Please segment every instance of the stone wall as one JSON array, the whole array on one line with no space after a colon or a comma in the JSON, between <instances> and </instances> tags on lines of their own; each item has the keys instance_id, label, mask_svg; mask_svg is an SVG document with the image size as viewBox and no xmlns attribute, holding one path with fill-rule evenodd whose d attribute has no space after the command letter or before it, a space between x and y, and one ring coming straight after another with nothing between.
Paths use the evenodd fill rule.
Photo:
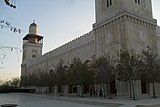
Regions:
<instances>
[{"instance_id":1,"label":"stone wall","mask_svg":"<svg viewBox=\"0 0 160 107\"><path fill-rule=\"evenodd\" d=\"M160 90L159 92L160 88L160 83L155 83L155 92L156 96L160 96ZM153 84L150 84L150 94L153 95Z\"/></svg>"},{"instance_id":2,"label":"stone wall","mask_svg":"<svg viewBox=\"0 0 160 107\"><path fill-rule=\"evenodd\" d=\"M156 30L157 42L158 54L159 56L160 54L160 26L157 26Z\"/></svg>"},{"instance_id":3,"label":"stone wall","mask_svg":"<svg viewBox=\"0 0 160 107\"><path fill-rule=\"evenodd\" d=\"M61 59L63 60L65 64L67 64L71 62L75 57L78 57L83 61L92 59L90 58L95 55L95 41L94 32L92 31L88 33L67 43L51 51L36 59L32 61L27 64L27 72L30 73L34 72L35 71L49 71L50 69L54 69L54 68Z\"/></svg>"},{"instance_id":4,"label":"stone wall","mask_svg":"<svg viewBox=\"0 0 160 107\"><path fill-rule=\"evenodd\" d=\"M111 52L112 54L116 54L118 53L120 49L124 48L132 50L133 49L135 49L136 52L145 48L148 46L152 47L157 53L157 39L155 35L156 35L156 20L151 20L153 21L143 19L139 17L126 12L125 12L114 18L112 19L107 21L100 24L94 24L93 26L95 31L96 43L96 55L99 56L107 52Z\"/></svg>"},{"instance_id":5,"label":"stone wall","mask_svg":"<svg viewBox=\"0 0 160 107\"><path fill-rule=\"evenodd\" d=\"M126 17L125 25L126 27L125 31L126 29L124 40L126 42L122 43L128 48L126 49L134 49L136 53L137 52L140 51L148 46L149 46L154 49L157 53L157 46L156 35L155 37L156 33L156 21L151 21L139 18L140 17L133 16L129 14ZM125 43L127 44L124 44Z\"/></svg>"}]
</instances>

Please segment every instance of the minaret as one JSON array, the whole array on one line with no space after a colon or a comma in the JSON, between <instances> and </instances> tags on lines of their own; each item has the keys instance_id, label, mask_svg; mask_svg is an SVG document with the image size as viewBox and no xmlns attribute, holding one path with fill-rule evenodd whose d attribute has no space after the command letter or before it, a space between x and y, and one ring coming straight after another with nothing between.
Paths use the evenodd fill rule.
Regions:
<instances>
[{"instance_id":1,"label":"minaret","mask_svg":"<svg viewBox=\"0 0 160 107\"><path fill-rule=\"evenodd\" d=\"M124 12L129 13L133 15L135 15L146 19L151 20L153 19L152 12L152 7L151 0L95 0L96 10L96 23L101 22L107 20L108 20L117 16Z\"/></svg>"},{"instance_id":2,"label":"minaret","mask_svg":"<svg viewBox=\"0 0 160 107\"><path fill-rule=\"evenodd\" d=\"M43 36L38 35L38 27L36 23L35 22L34 20L33 22L29 27L29 34L26 35L23 39L23 52L22 61L22 65L21 70L22 68L21 72L22 70L22 76L26 71L27 63L41 56L42 56L43 39Z\"/></svg>"},{"instance_id":3,"label":"minaret","mask_svg":"<svg viewBox=\"0 0 160 107\"><path fill-rule=\"evenodd\" d=\"M156 31L157 21L153 18L152 11L152 5L151 0L95 0L96 10L96 22L93 26L93 27L95 34L97 46L96 47L96 54L99 56L107 52L109 52L117 54L118 51L123 48L129 49L137 51L141 50L149 46L155 50L155 52L157 48L156 39Z\"/></svg>"},{"instance_id":4,"label":"minaret","mask_svg":"<svg viewBox=\"0 0 160 107\"><path fill-rule=\"evenodd\" d=\"M33 20L33 22L29 27L29 34L35 34L35 36L38 32L38 27L36 23L35 24L35 20Z\"/></svg>"}]
</instances>

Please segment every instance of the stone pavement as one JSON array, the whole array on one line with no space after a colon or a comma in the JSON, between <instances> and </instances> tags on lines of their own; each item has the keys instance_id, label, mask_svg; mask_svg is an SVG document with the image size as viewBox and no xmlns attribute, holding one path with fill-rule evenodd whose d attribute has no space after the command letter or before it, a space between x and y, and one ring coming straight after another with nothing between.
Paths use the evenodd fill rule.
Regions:
<instances>
[{"instance_id":1,"label":"stone pavement","mask_svg":"<svg viewBox=\"0 0 160 107\"><path fill-rule=\"evenodd\" d=\"M99 105L107 107L160 107L160 98L154 99L152 97L148 96L143 96L139 97L135 100L132 100L132 99L125 96L119 96L115 98L115 97L112 99L103 98L99 97L85 97L69 96L58 96L42 94L30 94L26 93L28 94L21 94L23 95L33 97L43 98L47 99L51 99L55 100L71 102L87 104Z\"/></svg>"}]
</instances>

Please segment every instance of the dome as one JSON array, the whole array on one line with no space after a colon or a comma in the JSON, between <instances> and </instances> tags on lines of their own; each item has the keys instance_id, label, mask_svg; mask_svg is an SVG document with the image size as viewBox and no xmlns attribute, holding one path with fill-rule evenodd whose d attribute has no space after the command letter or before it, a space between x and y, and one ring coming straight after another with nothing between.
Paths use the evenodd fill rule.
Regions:
<instances>
[{"instance_id":1,"label":"dome","mask_svg":"<svg viewBox=\"0 0 160 107\"><path fill-rule=\"evenodd\" d=\"M38 30L38 26L35 22L34 20L32 24L30 24L29 29L29 34L37 34Z\"/></svg>"},{"instance_id":2,"label":"dome","mask_svg":"<svg viewBox=\"0 0 160 107\"><path fill-rule=\"evenodd\" d=\"M37 25L34 21L30 26L36 26L37 28Z\"/></svg>"}]
</instances>

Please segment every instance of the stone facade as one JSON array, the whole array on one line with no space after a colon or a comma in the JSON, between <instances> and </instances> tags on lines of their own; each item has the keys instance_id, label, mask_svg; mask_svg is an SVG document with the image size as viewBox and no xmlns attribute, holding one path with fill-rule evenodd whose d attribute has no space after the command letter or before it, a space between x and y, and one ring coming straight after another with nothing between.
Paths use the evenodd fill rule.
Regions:
<instances>
[{"instance_id":1,"label":"stone facade","mask_svg":"<svg viewBox=\"0 0 160 107\"><path fill-rule=\"evenodd\" d=\"M158 55L160 55L160 26L157 26L156 30L157 40L157 45L158 51Z\"/></svg>"},{"instance_id":2,"label":"stone facade","mask_svg":"<svg viewBox=\"0 0 160 107\"><path fill-rule=\"evenodd\" d=\"M95 0L96 8L96 22L93 26L93 30L86 34L63 45L43 55L42 56L42 52L43 42L41 42L43 38L42 36L38 36L38 40L33 42L27 42L23 44L23 58L21 70L21 76L26 75L32 73L36 71L48 71L55 68L55 66L62 58L65 64L70 63L75 57L79 57L82 61L89 60L94 56L99 57L105 53L110 52L115 55L123 48L136 50L134 51L138 52L145 47L149 46L153 48L155 52L158 52L160 56L160 27L157 26L157 20L153 19L152 12L151 0ZM118 95L129 95L129 86L127 82L116 81L115 88L118 89ZM141 96L142 92L141 88L142 82L140 81L136 81L135 86L136 94ZM29 35L33 34L37 36L37 26L35 23L31 23L29 31ZM148 90L147 91L148 95L151 92L149 84L146 84ZM157 83L156 89L158 90L160 89L160 85ZM68 88L66 88L64 93L68 93ZM24 40L30 41L30 39L25 37ZM100 86L96 85L98 91ZM157 91L158 95L160 92Z\"/></svg>"},{"instance_id":3,"label":"stone facade","mask_svg":"<svg viewBox=\"0 0 160 107\"><path fill-rule=\"evenodd\" d=\"M63 59L65 64L67 64L71 62L75 57L79 57L80 58L84 61L90 59L94 54L95 56L95 42L94 35L93 31L90 32L70 42L65 44L54 50L49 52L38 58L34 60L30 61L31 62L27 64L27 72L30 73L34 71L40 70L43 71L47 71L54 68L61 59Z\"/></svg>"},{"instance_id":4,"label":"stone facade","mask_svg":"<svg viewBox=\"0 0 160 107\"><path fill-rule=\"evenodd\" d=\"M116 54L121 48L133 49L136 51L138 51L142 49L147 46L153 47L152 48L156 51L157 49L156 36L156 28L157 24L156 23L157 21L152 17L152 13L151 0L140 0L139 4L134 1L136 0L124 0L126 1L121 0L117 1L118 0L97 0L96 3L96 22L93 26L95 33L97 45L96 48L96 54L99 56L104 53L110 51L111 51ZM105 5L104 7L102 6Z\"/></svg>"}]
</instances>

